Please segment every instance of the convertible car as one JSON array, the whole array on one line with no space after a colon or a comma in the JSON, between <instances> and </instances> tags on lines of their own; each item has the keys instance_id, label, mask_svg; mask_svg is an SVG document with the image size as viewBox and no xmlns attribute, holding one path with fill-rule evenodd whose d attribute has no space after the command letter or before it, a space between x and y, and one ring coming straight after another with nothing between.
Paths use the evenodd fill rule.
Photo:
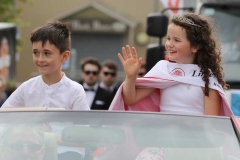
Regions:
<instances>
[{"instance_id":1,"label":"convertible car","mask_svg":"<svg viewBox=\"0 0 240 160\"><path fill-rule=\"evenodd\" d=\"M88 111L45 110L22 110L2 110L0 113L0 131L1 135L0 142L0 159L9 160L73 160L77 159L90 160L186 160L240 160L240 145L239 140L240 122L239 117L192 116L188 115L165 114L161 113L145 112Z\"/></svg>"}]
</instances>

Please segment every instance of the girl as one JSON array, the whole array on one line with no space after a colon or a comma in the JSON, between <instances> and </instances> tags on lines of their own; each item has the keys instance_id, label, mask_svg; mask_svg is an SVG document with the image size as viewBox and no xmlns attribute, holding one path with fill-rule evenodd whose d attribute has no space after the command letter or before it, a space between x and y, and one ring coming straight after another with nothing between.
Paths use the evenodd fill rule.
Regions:
<instances>
[{"instance_id":1,"label":"girl","mask_svg":"<svg viewBox=\"0 0 240 160\"><path fill-rule=\"evenodd\" d=\"M120 96L115 98L112 103L110 109L119 109L118 105L121 106L125 105L125 109L129 110L145 110L166 112L187 114L208 115L232 115L232 113L227 102L224 94L224 90L227 86L223 78L223 70L221 66L220 48L212 32L212 28L210 24L210 18L192 13L187 13L182 16L178 15L173 16L167 32L167 39L165 44L167 60L160 61L147 73L145 77L136 80L137 74L142 63L142 59L137 57L137 53L135 48L130 49L128 45L122 48L123 57L119 52L118 56L124 68L126 74L126 78L119 93L122 93L122 100ZM152 93L156 93L156 88L161 90L161 96ZM147 97L149 97L147 101L143 101ZM154 102L150 106L150 101ZM115 104L117 101L120 105Z\"/></svg>"}]
</instances>

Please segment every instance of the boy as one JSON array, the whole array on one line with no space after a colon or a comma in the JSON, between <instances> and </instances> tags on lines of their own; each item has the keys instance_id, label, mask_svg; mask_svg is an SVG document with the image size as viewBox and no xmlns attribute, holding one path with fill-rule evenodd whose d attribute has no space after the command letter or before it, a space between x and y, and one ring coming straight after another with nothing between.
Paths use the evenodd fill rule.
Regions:
<instances>
[{"instance_id":1,"label":"boy","mask_svg":"<svg viewBox=\"0 0 240 160\"><path fill-rule=\"evenodd\" d=\"M69 29L66 24L57 21L55 22L50 22L43 26L34 30L31 35L30 39L32 43L33 59L34 64L40 73L42 75L32 78L25 82L17 88L15 92L6 100L2 107L2 108L15 107L45 107L64 108L68 110L90 110L86 100L86 95L82 85L75 82L66 77L62 70L62 63L66 61L69 57L70 53L70 33Z\"/></svg>"}]
</instances>

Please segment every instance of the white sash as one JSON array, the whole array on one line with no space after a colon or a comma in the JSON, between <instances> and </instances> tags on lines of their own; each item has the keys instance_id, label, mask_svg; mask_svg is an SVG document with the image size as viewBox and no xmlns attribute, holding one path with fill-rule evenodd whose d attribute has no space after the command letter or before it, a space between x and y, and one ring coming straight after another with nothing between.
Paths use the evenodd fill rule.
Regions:
<instances>
[{"instance_id":1,"label":"white sash","mask_svg":"<svg viewBox=\"0 0 240 160\"><path fill-rule=\"evenodd\" d=\"M193 64L184 64L172 63L166 60L162 60L157 63L143 78L138 78L136 82L136 87L151 87L155 88L160 89L166 88L176 84L183 83L204 87L206 83L202 79L202 73L197 65ZM160 102L160 95L159 89L155 91L147 97L141 100L135 104L130 106L126 106L123 101L121 93L122 93L122 84L119 89L115 96L109 109L110 110L123 110L146 111L161 111L159 106ZM210 75L209 80L210 82L209 87L218 91L222 99L221 115L226 116L233 115L226 98L225 93L222 87L218 82L216 78Z\"/></svg>"}]
</instances>

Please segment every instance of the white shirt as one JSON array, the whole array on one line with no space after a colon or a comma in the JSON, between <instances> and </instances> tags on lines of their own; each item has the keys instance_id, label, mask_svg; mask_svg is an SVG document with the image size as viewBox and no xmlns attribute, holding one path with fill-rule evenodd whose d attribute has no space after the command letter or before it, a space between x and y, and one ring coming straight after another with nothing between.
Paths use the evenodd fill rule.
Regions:
<instances>
[{"instance_id":1,"label":"white shirt","mask_svg":"<svg viewBox=\"0 0 240 160\"><path fill-rule=\"evenodd\" d=\"M161 89L161 93L160 102L161 112L174 113L186 114L197 115L204 115L204 94L200 86L198 86L187 84L181 83L183 84L179 84L163 89Z\"/></svg>"},{"instance_id":2,"label":"white shirt","mask_svg":"<svg viewBox=\"0 0 240 160\"><path fill-rule=\"evenodd\" d=\"M158 62L146 75L146 77L158 77L164 79L174 80L175 79L183 83L181 83L167 87L163 87L160 91L160 108L161 112L174 113L180 114L203 115L204 113L204 98L205 96L201 87L205 87L205 83L199 75L202 75L201 70L198 65L192 64L184 64L174 63L167 61L163 60ZM218 84L217 80L212 83L213 77L210 77L210 82L209 86L213 84L215 83ZM163 84L165 83L160 83Z\"/></svg>"},{"instance_id":3,"label":"white shirt","mask_svg":"<svg viewBox=\"0 0 240 160\"><path fill-rule=\"evenodd\" d=\"M98 89L98 85L100 84L97 83L93 86L91 86L87 85L84 81L83 86L85 89L92 89L95 91L86 91L86 96L88 105L91 106L95 97L97 89Z\"/></svg>"},{"instance_id":4,"label":"white shirt","mask_svg":"<svg viewBox=\"0 0 240 160\"><path fill-rule=\"evenodd\" d=\"M64 75L60 81L55 84L51 85L50 86L45 83L42 78L41 75L30 79L27 81L21 84L11 95L5 102L2 107L3 108L20 107L36 107L59 108L64 108L68 110L90 110L89 105L87 104L85 91L84 90L82 86L78 83L73 81L67 77Z\"/></svg>"}]
</instances>

